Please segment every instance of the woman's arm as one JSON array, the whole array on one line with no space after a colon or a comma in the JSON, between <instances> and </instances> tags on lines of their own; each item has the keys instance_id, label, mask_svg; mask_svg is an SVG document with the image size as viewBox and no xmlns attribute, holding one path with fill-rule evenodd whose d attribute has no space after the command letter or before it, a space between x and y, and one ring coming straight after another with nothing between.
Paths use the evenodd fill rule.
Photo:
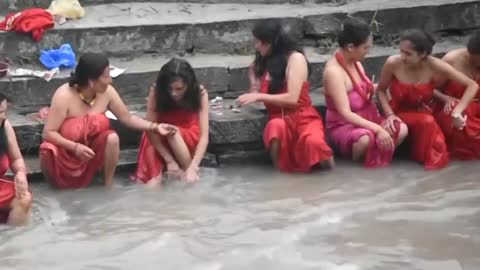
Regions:
<instances>
[{"instance_id":1,"label":"woman's arm","mask_svg":"<svg viewBox=\"0 0 480 270\"><path fill-rule=\"evenodd\" d=\"M383 65L380 77L379 85L378 83L376 90L377 96L383 111L384 116L387 117L394 114L394 113L389 103L388 97L386 92L389 87L392 80L394 74L393 70L394 70L395 61L395 56L390 56Z\"/></svg>"},{"instance_id":2,"label":"woman's arm","mask_svg":"<svg viewBox=\"0 0 480 270\"><path fill-rule=\"evenodd\" d=\"M462 73L453 68L451 65L440 59L433 57L429 57L431 63L433 68L434 72L442 74L446 77L451 80L457 81L464 85L466 89L462 97L459 102L452 111L450 115L457 115L462 114L471 101L476 95L478 91L479 87L477 83Z\"/></svg>"},{"instance_id":3,"label":"woman's arm","mask_svg":"<svg viewBox=\"0 0 480 270\"><path fill-rule=\"evenodd\" d=\"M199 141L197 145L196 150L191 163L190 167L198 168L206 152L209 140L209 112L208 95L207 90L202 87L201 100L201 108L199 114L200 132L200 136Z\"/></svg>"},{"instance_id":4,"label":"woman's arm","mask_svg":"<svg viewBox=\"0 0 480 270\"><path fill-rule=\"evenodd\" d=\"M109 105L108 107L117 118L121 122L127 126L133 129L144 131L151 131L155 128L155 123L136 116L130 113L127 106L125 104L114 87L110 85L107 90L107 94L109 99Z\"/></svg>"},{"instance_id":5,"label":"woman's arm","mask_svg":"<svg viewBox=\"0 0 480 270\"><path fill-rule=\"evenodd\" d=\"M11 162L10 168L15 175L22 174L26 177L27 171L25 163L19 147L15 132L10 122L7 119L5 122L5 131L7 139L8 151L9 159Z\"/></svg>"},{"instance_id":6,"label":"woman's arm","mask_svg":"<svg viewBox=\"0 0 480 270\"><path fill-rule=\"evenodd\" d=\"M163 144L158 134L151 132L147 132L147 135L155 149L161 156L167 164L169 163L176 162L173 156L167 148ZM146 119L152 122L156 122L157 117L155 109L155 95L154 88L151 86L147 100L147 110Z\"/></svg>"},{"instance_id":7,"label":"woman's arm","mask_svg":"<svg viewBox=\"0 0 480 270\"><path fill-rule=\"evenodd\" d=\"M75 151L77 144L74 142L65 138L58 132L66 118L68 113L68 106L70 97L67 92L65 88L59 88L55 93L52 99L51 105L49 111L45 124L43 131L43 139L56 145L60 147L71 151Z\"/></svg>"},{"instance_id":8,"label":"woman's arm","mask_svg":"<svg viewBox=\"0 0 480 270\"><path fill-rule=\"evenodd\" d=\"M366 119L351 111L346 87L344 81L343 74L343 70L339 67L330 66L325 69L323 79L324 77L324 82L325 92L333 102L335 108L338 113L347 121L357 126L365 128L371 130L376 133L382 129L382 127L375 123L367 120Z\"/></svg>"}]
</instances>

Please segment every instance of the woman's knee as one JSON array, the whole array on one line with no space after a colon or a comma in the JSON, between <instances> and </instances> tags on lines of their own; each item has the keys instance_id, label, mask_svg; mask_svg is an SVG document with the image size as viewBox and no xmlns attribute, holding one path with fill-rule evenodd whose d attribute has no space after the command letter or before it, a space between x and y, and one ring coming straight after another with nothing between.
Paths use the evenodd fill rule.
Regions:
<instances>
[{"instance_id":1,"label":"woman's knee","mask_svg":"<svg viewBox=\"0 0 480 270\"><path fill-rule=\"evenodd\" d=\"M114 133L110 133L107 137L106 142L107 146L114 147L119 147L120 141L118 134L115 131Z\"/></svg>"},{"instance_id":2,"label":"woman's knee","mask_svg":"<svg viewBox=\"0 0 480 270\"><path fill-rule=\"evenodd\" d=\"M369 145L371 140L369 135L362 135L353 145L353 150L355 150L366 149Z\"/></svg>"},{"instance_id":3,"label":"woman's knee","mask_svg":"<svg viewBox=\"0 0 480 270\"><path fill-rule=\"evenodd\" d=\"M400 142L402 141L407 137L408 133L408 127L403 123L401 123L400 126L400 128L398 136L398 141Z\"/></svg>"}]
</instances>

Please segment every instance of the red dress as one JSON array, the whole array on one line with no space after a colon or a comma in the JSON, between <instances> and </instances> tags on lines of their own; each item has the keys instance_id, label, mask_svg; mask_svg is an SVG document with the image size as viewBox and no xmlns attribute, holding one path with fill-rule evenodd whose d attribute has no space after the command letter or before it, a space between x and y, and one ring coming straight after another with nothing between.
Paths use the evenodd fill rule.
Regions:
<instances>
[{"instance_id":1,"label":"red dress","mask_svg":"<svg viewBox=\"0 0 480 270\"><path fill-rule=\"evenodd\" d=\"M179 129L180 133L188 148L192 156L194 155L200 136L199 117L199 112L179 109L169 112L161 112L157 113L156 123L167 123L175 126ZM139 182L146 183L158 176L166 169L164 161L153 145L145 132L143 132L139 148L137 169L132 177L132 179ZM163 140L163 144L168 150L169 146L164 138L160 138Z\"/></svg>"},{"instance_id":2,"label":"red dress","mask_svg":"<svg viewBox=\"0 0 480 270\"><path fill-rule=\"evenodd\" d=\"M452 117L443 111L444 105L443 103L437 103L435 110L436 118L445 135L450 154L455 158L463 160L472 160L480 158L480 91L475 100L469 104L469 106L463 111L467 118L466 126L461 130L453 127ZM461 99L465 90L465 86L455 81L449 81L444 90L445 94L454 98Z\"/></svg>"},{"instance_id":3,"label":"red dress","mask_svg":"<svg viewBox=\"0 0 480 270\"><path fill-rule=\"evenodd\" d=\"M0 223L6 223L10 210L10 205L15 196L16 191L14 182L8 179L5 179L4 176L8 169L9 169L10 163L9 159L7 154L3 154L0 158Z\"/></svg>"},{"instance_id":4,"label":"red dress","mask_svg":"<svg viewBox=\"0 0 480 270\"><path fill-rule=\"evenodd\" d=\"M427 104L433 99L434 83L422 84L411 84L403 83L394 78L389 89L392 97L390 104L394 113L407 125L409 132L408 140L411 144L410 155L413 160L420 162L424 164L425 169L439 169L445 167L449 161L449 156L444 135Z\"/></svg>"},{"instance_id":5,"label":"red dress","mask_svg":"<svg viewBox=\"0 0 480 270\"><path fill-rule=\"evenodd\" d=\"M40 159L45 162L53 185L62 189L87 187L91 182L96 173L103 168L105 156L106 141L109 134L114 133L110 128L110 123L108 118L102 113L97 114L88 114L84 116L68 118L63 123L59 131L60 134L67 139L86 145L95 152L95 156L90 160L85 162L79 159L69 150L57 146L49 142L44 141L40 146Z\"/></svg>"},{"instance_id":6,"label":"red dress","mask_svg":"<svg viewBox=\"0 0 480 270\"><path fill-rule=\"evenodd\" d=\"M322 161L328 160L332 157L333 153L331 149L326 142L323 122L318 112L312 105L309 93L310 86L308 81L304 81L299 98L296 106L292 108L287 108L265 103L269 118L264 130L263 138L266 149L268 150L273 139L278 139L280 142L280 148L278 160L279 170L287 172L310 172L313 166L318 164ZM260 89L261 93L268 93L269 83L268 76L263 76ZM287 89L286 84L278 93L286 93Z\"/></svg>"}]
</instances>

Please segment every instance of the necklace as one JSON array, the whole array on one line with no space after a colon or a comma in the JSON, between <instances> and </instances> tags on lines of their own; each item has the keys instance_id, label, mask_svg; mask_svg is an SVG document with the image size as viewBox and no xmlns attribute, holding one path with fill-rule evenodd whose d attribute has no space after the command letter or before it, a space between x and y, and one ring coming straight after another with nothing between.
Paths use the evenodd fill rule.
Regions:
<instances>
[{"instance_id":1,"label":"necklace","mask_svg":"<svg viewBox=\"0 0 480 270\"><path fill-rule=\"evenodd\" d=\"M90 101L87 100L85 96L84 96L82 92L79 92L79 96L82 101L87 105L91 107L95 104L96 97L95 99L95 97Z\"/></svg>"}]
</instances>

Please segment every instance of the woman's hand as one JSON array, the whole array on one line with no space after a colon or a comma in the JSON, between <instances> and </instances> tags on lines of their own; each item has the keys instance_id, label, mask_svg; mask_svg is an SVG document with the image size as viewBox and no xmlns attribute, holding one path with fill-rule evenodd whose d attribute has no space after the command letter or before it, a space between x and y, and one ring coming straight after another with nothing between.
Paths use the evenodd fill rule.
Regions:
<instances>
[{"instance_id":1,"label":"woman's hand","mask_svg":"<svg viewBox=\"0 0 480 270\"><path fill-rule=\"evenodd\" d=\"M74 153L76 157L84 161L87 161L91 159L95 156L95 153L92 149L85 145L78 143L77 143L74 149Z\"/></svg>"},{"instance_id":2,"label":"woman's hand","mask_svg":"<svg viewBox=\"0 0 480 270\"><path fill-rule=\"evenodd\" d=\"M21 198L27 194L28 190L28 183L27 178L24 172L20 172L15 174L14 180L16 193L16 198L20 199Z\"/></svg>"},{"instance_id":3,"label":"woman's hand","mask_svg":"<svg viewBox=\"0 0 480 270\"><path fill-rule=\"evenodd\" d=\"M389 132L383 128L380 128L376 133L378 140L379 140L381 149L386 150L384 151L389 151L393 149L394 149L394 143L392 138Z\"/></svg>"},{"instance_id":4,"label":"woman's hand","mask_svg":"<svg viewBox=\"0 0 480 270\"><path fill-rule=\"evenodd\" d=\"M395 134L396 131L395 124L396 121L401 122L403 121L400 118L394 114L390 114L386 119L384 123L383 128L391 135Z\"/></svg>"},{"instance_id":5,"label":"woman's hand","mask_svg":"<svg viewBox=\"0 0 480 270\"><path fill-rule=\"evenodd\" d=\"M162 136L173 136L179 130L174 126L169 124L163 123L159 124L156 124L153 129L156 133Z\"/></svg>"},{"instance_id":6,"label":"woman's hand","mask_svg":"<svg viewBox=\"0 0 480 270\"><path fill-rule=\"evenodd\" d=\"M198 169L199 168L190 166L185 172L185 180L190 183L195 182L199 180L198 173Z\"/></svg>"},{"instance_id":7,"label":"woman's hand","mask_svg":"<svg viewBox=\"0 0 480 270\"><path fill-rule=\"evenodd\" d=\"M242 95L237 98L237 104L240 106L245 106L254 103L258 102L259 96L259 94L257 93L247 93Z\"/></svg>"}]
</instances>

